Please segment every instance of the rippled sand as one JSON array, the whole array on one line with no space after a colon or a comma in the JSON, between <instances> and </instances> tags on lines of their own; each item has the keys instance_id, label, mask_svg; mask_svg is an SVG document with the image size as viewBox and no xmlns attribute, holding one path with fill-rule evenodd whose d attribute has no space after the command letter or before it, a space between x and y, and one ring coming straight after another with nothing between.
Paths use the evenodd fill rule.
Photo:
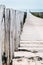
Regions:
<instances>
[{"instance_id":1,"label":"rippled sand","mask_svg":"<svg viewBox=\"0 0 43 65\"><path fill-rule=\"evenodd\" d=\"M18 59L13 59L13 65L43 65L43 59L42 61L32 60L33 59L30 60L26 58L22 58Z\"/></svg>"}]
</instances>

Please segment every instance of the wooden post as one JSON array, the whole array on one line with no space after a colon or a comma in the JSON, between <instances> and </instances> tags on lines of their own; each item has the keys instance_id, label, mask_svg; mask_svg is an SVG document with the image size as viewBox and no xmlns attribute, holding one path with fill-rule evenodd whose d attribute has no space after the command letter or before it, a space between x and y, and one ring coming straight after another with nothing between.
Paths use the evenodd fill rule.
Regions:
<instances>
[{"instance_id":1,"label":"wooden post","mask_svg":"<svg viewBox=\"0 0 43 65\"><path fill-rule=\"evenodd\" d=\"M16 50L17 50L20 43L20 35L19 37L20 33L20 22L19 15L19 11L16 11L16 20L15 25L15 29L16 41Z\"/></svg>"},{"instance_id":2,"label":"wooden post","mask_svg":"<svg viewBox=\"0 0 43 65\"><path fill-rule=\"evenodd\" d=\"M7 64L9 65L10 63L10 11L11 10L7 9L5 11L5 50L7 58Z\"/></svg>"},{"instance_id":3,"label":"wooden post","mask_svg":"<svg viewBox=\"0 0 43 65\"><path fill-rule=\"evenodd\" d=\"M11 9L10 12L10 49L11 61L14 56L15 44L15 21L16 23L15 18L15 10Z\"/></svg>"},{"instance_id":4,"label":"wooden post","mask_svg":"<svg viewBox=\"0 0 43 65\"><path fill-rule=\"evenodd\" d=\"M24 12L20 11L20 36L21 34L21 33L23 29L23 22Z\"/></svg>"},{"instance_id":5,"label":"wooden post","mask_svg":"<svg viewBox=\"0 0 43 65\"><path fill-rule=\"evenodd\" d=\"M24 12L18 11L16 11L16 23L15 21L16 28L15 26L16 32L15 31L16 39L16 48L17 50L19 45L20 47L20 39L21 27L20 23L21 21L23 25L23 18Z\"/></svg>"},{"instance_id":6,"label":"wooden post","mask_svg":"<svg viewBox=\"0 0 43 65\"><path fill-rule=\"evenodd\" d=\"M2 43L3 37L2 39L3 35L2 28L3 18L4 6L5 5L1 6L3 5L0 5L0 65L2 65Z\"/></svg>"},{"instance_id":7,"label":"wooden post","mask_svg":"<svg viewBox=\"0 0 43 65\"><path fill-rule=\"evenodd\" d=\"M5 51L4 47L5 43L4 44L5 34L4 26L5 18L5 7L4 5L3 17L2 28L2 34L3 32L2 39L2 56L4 52Z\"/></svg>"}]
</instances>

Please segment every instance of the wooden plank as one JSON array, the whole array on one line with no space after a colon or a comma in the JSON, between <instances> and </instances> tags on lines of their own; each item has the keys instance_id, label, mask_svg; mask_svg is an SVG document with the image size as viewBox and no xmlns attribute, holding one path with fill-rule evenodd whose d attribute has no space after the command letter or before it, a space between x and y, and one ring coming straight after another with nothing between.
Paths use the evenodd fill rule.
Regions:
<instances>
[{"instance_id":1,"label":"wooden plank","mask_svg":"<svg viewBox=\"0 0 43 65\"><path fill-rule=\"evenodd\" d=\"M2 29L3 17L4 9L4 5L0 5L0 65L2 65L2 45L3 37L2 39L3 35L3 31Z\"/></svg>"},{"instance_id":2,"label":"wooden plank","mask_svg":"<svg viewBox=\"0 0 43 65\"><path fill-rule=\"evenodd\" d=\"M7 9L5 11L5 50L7 58L7 64L9 65L10 63L10 11L11 10Z\"/></svg>"},{"instance_id":3,"label":"wooden plank","mask_svg":"<svg viewBox=\"0 0 43 65\"><path fill-rule=\"evenodd\" d=\"M11 55L10 53L11 57L11 61L14 56L15 44L15 21L16 23L15 18L15 10L11 9L10 12L10 51Z\"/></svg>"}]
</instances>

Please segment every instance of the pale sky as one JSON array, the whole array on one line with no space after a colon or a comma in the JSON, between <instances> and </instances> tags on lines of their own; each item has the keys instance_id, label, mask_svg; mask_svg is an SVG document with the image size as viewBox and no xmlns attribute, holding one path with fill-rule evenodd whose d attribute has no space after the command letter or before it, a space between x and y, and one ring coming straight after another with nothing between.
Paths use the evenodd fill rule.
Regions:
<instances>
[{"instance_id":1,"label":"pale sky","mask_svg":"<svg viewBox=\"0 0 43 65\"><path fill-rule=\"evenodd\" d=\"M26 10L33 9L39 10L39 8L42 12L43 10L43 0L0 0L0 4L4 4L7 8L11 8L19 10L25 10L28 9Z\"/></svg>"}]
</instances>

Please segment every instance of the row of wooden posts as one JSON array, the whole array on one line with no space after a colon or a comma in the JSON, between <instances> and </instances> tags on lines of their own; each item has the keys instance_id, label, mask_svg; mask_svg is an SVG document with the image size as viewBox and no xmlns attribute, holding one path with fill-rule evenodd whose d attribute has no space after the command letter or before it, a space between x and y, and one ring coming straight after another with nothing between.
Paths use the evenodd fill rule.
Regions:
<instances>
[{"instance_id":1,"label":"row of wooden posts","mask_svg":"<svg viewBox=\"0 0 43 65\"><path fill-rule=\"evenodd\" d=\"M18 47L20 44L20 36L22 28L21 27L23 27L23 20L24 12L22 11L15 10L7 8L3 5L0 5L0 65L2 65L2 58L3 52L5 52L7 57L7 64L9 65L10 62L14 56L14 51L18 49ZM22 26L21 25L22 23Z\"/></svg>"}]
</instances>

